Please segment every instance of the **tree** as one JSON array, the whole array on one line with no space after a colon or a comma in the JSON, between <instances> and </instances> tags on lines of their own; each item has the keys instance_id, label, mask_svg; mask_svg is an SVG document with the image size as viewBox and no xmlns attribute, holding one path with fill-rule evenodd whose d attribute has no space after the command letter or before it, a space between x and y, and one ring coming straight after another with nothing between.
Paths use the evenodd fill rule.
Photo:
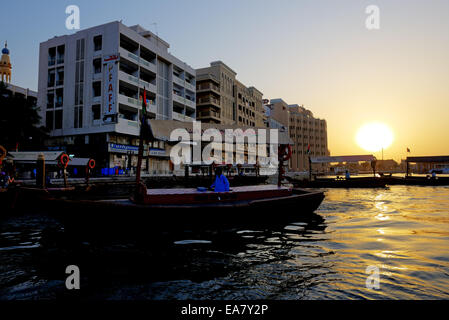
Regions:
<instances>
[{"instance_id":1,"label":"tree","mask_svg":"<svg viewBox=\"0 0 449 320\"><path fill-rule=\"evenodd\" d=\"M30 100L21 95L13 95L8 89L6 83L0 82L0 145L2 145L8 150L15 150L17 143L21 150L30 150L41 147L44 139L48 136L46 127L39 126L41 118L39 114L39 108Z\"/></svg>"}]
</instances>

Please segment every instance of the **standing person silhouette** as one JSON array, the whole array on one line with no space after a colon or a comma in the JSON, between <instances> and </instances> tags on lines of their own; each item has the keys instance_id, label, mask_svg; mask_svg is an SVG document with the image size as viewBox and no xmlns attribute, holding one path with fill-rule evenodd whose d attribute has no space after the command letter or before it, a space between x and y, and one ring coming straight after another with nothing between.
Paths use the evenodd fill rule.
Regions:
<instances>
[{"instance_id":1,"label":"standing person silhouette","mask_svg":"<svg viewBox=\"0 0 449 320\"><path fill-rule=\"evenodd\" d=\"M210 189L212 189L216 192L228 192L230 191L230 187L228 179L222 174L222 168L216 168L215 173L215 182L211 185Z\"/></svg>"}]
</instances>

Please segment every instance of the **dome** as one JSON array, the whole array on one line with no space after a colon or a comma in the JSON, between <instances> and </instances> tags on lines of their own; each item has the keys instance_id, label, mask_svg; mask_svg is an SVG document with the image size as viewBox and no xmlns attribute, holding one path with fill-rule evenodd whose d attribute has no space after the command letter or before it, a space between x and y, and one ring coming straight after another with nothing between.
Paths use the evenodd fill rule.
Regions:
<instances>
[{"instance_id":1,"label":"dome","mask_svg":"<svg viewBox=\"0 0 449 320\"><path fill-rule=\"evenodd\" d=\"M2 50L2 54L10 55L8 54L10 53L8 48L7 47L7 42L5 42L5 46Z\"/></svg>"}]
</instances>

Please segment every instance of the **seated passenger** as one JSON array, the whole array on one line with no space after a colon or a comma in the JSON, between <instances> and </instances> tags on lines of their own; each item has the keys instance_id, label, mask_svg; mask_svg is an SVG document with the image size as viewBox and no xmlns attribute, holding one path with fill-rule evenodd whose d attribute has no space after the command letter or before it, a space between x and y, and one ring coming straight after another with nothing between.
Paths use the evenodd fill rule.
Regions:
<instances>
[{"instance_id":1,"label":"seated passenger","mask_svg":"<svg viewBox=\"0 0 449 320\"><path fill-rule=\"evenodd\" d=\"M215 172L215 182L212 184L210 188L214 190L216 192L229 192L230 190L229 182L227 178L222 174L222 168L217 168Z\"/></svg>"}]
</instances>

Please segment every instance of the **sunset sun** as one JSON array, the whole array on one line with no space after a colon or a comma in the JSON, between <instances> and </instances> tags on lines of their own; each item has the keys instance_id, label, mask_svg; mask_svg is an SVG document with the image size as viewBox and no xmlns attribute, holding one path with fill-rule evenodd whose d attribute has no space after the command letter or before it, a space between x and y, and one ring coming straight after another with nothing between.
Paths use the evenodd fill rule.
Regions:
<instances>
[{"instance_id":1,"label":"sunset sun","mask_svg":"<svg viewBox=\"0 0 449 320\"><path fill-rule=\"evenodd\" d=\"M392 143L394 139L394 135L392 131L385 123L374 122L363 125L358 131L356 135L356 141L359 146L365 150L371 152L377 152L381 150L389 147Z\"/></svg>"}]
</instances>

